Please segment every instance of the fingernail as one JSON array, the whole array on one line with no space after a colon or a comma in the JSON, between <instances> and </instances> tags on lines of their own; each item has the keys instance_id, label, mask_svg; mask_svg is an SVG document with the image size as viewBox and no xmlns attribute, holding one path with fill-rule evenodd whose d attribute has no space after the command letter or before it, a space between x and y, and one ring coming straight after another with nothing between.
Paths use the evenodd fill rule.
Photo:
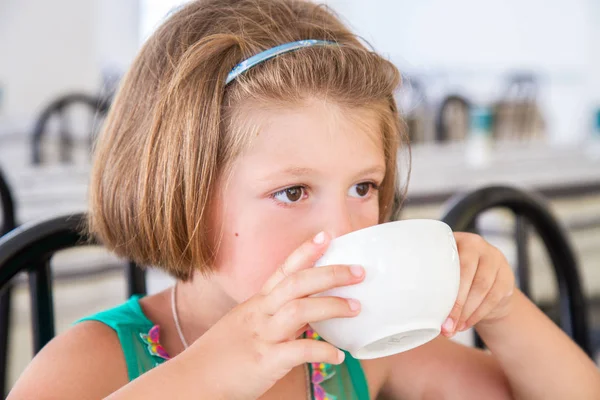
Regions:
<instances>
[{"instance_id":1,"label":"fingernail","mask_svg":"<svg viewBox=\"0 0 600 400\"><path fill-rule=\"evenodd\" d=\"M449 339L452 338L455 334L452 332L441 331L443 332L441 334L445 337Z\"/></svg>"},{"instance_id":2,"label":"fingernail","mask_svg":"<svg viewBox=\"0 0 600 400\"><path fill-rule=\"evenodd\" d=\"M338 350L338 360L340 364L344 361L345 357L345 353L340 350Z\"/></svg>"},{"instance_id":3,"label":"fingernail","mask_svg":"<svg viewBox=\"0 0 600 400\"><path fill-rule=\"evenodd\" d=\"M364 273L364 268L361 266L357 265L354 265L350 266L350 271L353 276L358 277L362 277Z\"/></svg>"},{"instance_id":4,"label":"fingernail","mask_svg":"<svg viewBox=\"0 0 600 400\"><path fill-rule=\"evenodd\" d=\"M323 244L325 241L325 234L322 230L322 232L319 232L313 239L313 243L318 244Z\"/></svg>"},{"instance_id":5,"label":"fingernail","mask_svg":"<svg viewBox=\"0 0 600 400\"><path fill-rule=\"evenodd\" d=\"M446 332L452 332L454 328L454 322L451 318L447 318L443 324L442 327Z\"/></svg>"},{"instance_id":6,"label":"fingernail","mask_svg":"<svg viewBox=\"0 0 600 400\"><path fill-rule=\"evenodd\" d=\"M358 311L360 308L361 307L360 302L354 299L348 299L347 302L348 300L349 307L351 311Z\"/></svg>"}]
</instances>

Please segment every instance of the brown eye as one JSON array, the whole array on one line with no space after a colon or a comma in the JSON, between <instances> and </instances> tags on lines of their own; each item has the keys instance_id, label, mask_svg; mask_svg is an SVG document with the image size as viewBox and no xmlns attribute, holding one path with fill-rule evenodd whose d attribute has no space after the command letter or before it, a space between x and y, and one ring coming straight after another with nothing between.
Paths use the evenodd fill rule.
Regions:
<instances>
[{"instance_id":1,"label":"brown eye","mask_svg":"<svg viewBox=\"0 0 600 400\"><path fill-rule=\"evenodd\" d=\"M291 202L295 202L301 199L302 195L302 188L298 187L294 187L285 190L286 195L287 199Z\"/></svg>"},{"instance_id":2,"label":"brown eye","mask_svg":"<svg viewBox=\"0 0 600 400\"><path fill-rule=\"evenodd\" d=\"M365 182L354 185L349 191L349 195L353 197L362 198L367 196L371 190L376 188L374 184L370 182Z\"/></svg>"},{"instance_id":3,"label":"brown eye","mask_svg":"<svg viewBox=\"0 0 600 400\"><path fill-rule=\"evenodd\" d=\"M292 187L279 191L272 196L277 200L284 203L293 203L297 202L302 199L305 193L305 189L300 186Z\"/></svg>"},{"instance_id":4,"label":"brown eye","mask_svg":"<svg viewBox=\"0 0 600 400\"><path fill-rule=\"evenodd\" d=\"M368 194L370 188L370 184L364 183L362 183L357 185L357 189L356 192L362 197L363 197Z\"/></svg>"}]
</instances>

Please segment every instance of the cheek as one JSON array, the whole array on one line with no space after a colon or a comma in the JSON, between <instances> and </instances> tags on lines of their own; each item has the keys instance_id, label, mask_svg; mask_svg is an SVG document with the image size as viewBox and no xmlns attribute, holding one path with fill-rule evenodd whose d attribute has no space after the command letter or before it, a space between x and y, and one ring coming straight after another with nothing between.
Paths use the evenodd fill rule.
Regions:
<instances>
[{"instance_id":1,"label":"cheek","mask_svg":"<svg viewBox=\"0 0 600 400\"><path fill-rule=\"evenodd\" d=\"M369 227L379 223L379 206L378 199L375 195L374 198L364 203L357 201L350 201L350 204L348 208L351 220L352 220L352 231L353 231Z\"/></svg>"},{"instance_id":2,"label":"cheek","mask_svg":"<svg viewBox=\"0 0 600 400\"><path fill-rule=\"evenodd\" d=\"M218 252L215 267L223 288L238 302L243 302L260 290L266 281L294 250L316 233L315 228L308 222L300 221L296 218L287 217L285 211L281 212L271 210L266 214L258 209L250 210L246 208L246 212L229 223L225 225L222 242Z\"/></svg>"},{"instance_id":3,"label":"cheek","mask_svg":"<svg viewBox=\"0 0 600 400\"><path fill-rule=\"evenodd\" d=\"M238 303L245 301L259 291L266 281L283 263L287 257L303 243L321 230L326 230L333 233L340 224L346 228L340 234L378 224L378 203L375 198L374 201L364 202L349 199L344 208L340 203L326 203L309 210L295 210L274 207L270 202L261 201L255 202L251 200L239 203L230 202L227 208L229 212L221 214L223 225L223 232L214 267L220 284L228 295ZM342 209L346 211L342 213L336 212Z\"/></svg>"}]
</instances>

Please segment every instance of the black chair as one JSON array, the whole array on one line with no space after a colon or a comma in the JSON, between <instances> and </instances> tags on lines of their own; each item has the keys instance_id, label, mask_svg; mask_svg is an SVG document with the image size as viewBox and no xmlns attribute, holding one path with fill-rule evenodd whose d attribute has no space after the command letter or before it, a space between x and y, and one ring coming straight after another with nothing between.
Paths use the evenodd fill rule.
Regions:
<instances>
[{"instance_id":1,"label":"black chair","mask_svg":"<svg viewBox=\"0 0 600 400\"><path fill-rule=\"evenodd\" d=\"M77 105L85 105L90 109L92 117L91 129L88 138L91 145L95 135L94 127L97 117L103 117L107 114L110 107L110 98L104 97L94 96L82 93L71 93L60 97L49 104L41 113L37 120L31 137L32 143L32 162L35 166L43 163L42 148L42 141L47 129L48 124L53 116L58 116L60 121L59 135L60 141L59 155L61 162L68 163L72 161L73 138L71 134L66 112L68 108Z\"/></svg>"},{"instance_id":2,"label":"black chair","mask_svg":"<svg viewBox=\"0 0 600 400\"><path fill-rule=\"evenodd\" d=\"M58 251L78 246L96 244L93 240L89 240L83 232L86 217L85 214L74 214L55 218L36 223L22 225L0 238L0 292L11 285L11 281L20 273L27 272L32 311L33 345L34 355L55 336L52 279L50 261L53 255ZM126 270L129 295L146 293L145 272L130 261ZM6 360L4 360L2 368L6 368Z\"/></svg>"},{"instance_id":3,"label":"black chair","mask_svg":"<svg viewBox=\"0 0 600 400\"><path fill-rule=\"evenodd\" d=\"M502 186L492 186L479 189L466 194L460 194L451 199L442 220L448 224L454 231L474 231L478 217L487 210L498 208L504 208L509 210L516 216L515 236L517 243L517 276L520 288L526 295L530 294L529 285L530 281L526 240L529 227L534 229L542 240L550 257L558 286L560 315L559 322L561 327L588 355L593 356L588 321L588 310L585 297L583 293L576 257L565 231L549 210L543 199L530 192L512 187ZM478 346L483 347L480 338L476 337Z\"/></svg>"},{"instance_id":4,"label":"black chair","mask_svg":"<svg viewBox=\"0 0 600 400\"><path fill-rule=\"evenodd\" d=\"M8 356L8 343L10 315L12 287L9 283L3 290L0 290L0 394L6 393L6 383ZM0 168L0 206L2 214L2 224L0 227L0 237L13 230L16 226L15 210L13 198L10 187L3 174Z\"/></svg>"},{"instance_id":5,"label":"black chair","mask_svg":"<svg viewBox=\"0 0 600 400\"><path fill-rule=\"evenodd\" d=\"M451 134L452 128L447 121L450 110L455 109L459 115L463 117L465 122L464 131L458 132L458 136L455 139L465 140L468 135L470 127L470 112L472 105L470 101L464 96L457 94L450 94L443 99L439 106L435 120L435 138L436 142L443 143L452 140Z\"/></svg>"}]
</instances>

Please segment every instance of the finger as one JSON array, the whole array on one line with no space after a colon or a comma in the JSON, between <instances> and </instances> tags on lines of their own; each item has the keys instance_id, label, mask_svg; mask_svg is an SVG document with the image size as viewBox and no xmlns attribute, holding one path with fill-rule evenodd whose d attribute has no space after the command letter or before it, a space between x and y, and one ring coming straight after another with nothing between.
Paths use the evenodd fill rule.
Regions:
<instances>
[{"instance_id":1,"label":"finger","mask_svg":"<svg viewBox=\"0 0 600 400\"><path fill-rule=\"evenodd\" d=\"M324 232L320 232L310 240L305 242L295 250L268 280L262 288L261 293L265 295L269 293L278 283L299 270L312 267L317 260L323 255L330 241L329 235Z\"/></svg>"},{"instance_id":2,"label":"finger","mask_svg":"<svg viewBox=\"0 0 600 400\"><path fill-rule=\"evenodd\" d=\"M467 299L465 303L461 314L457 320L456 330L463 330L465 329L464 325L471 316L483 303L486 297L492 290L496 283L496 282L500 268L496 267L485 266L485 257L480 259L480 265L474 279Z\"/></svg>"},{"instance_id":3,"label":"finger","mask_svg":"<svg viewBox=\"0 0 600 400\"><path fill-rule=\"evenodd\" d=\"M311 327L307 324L304 325L304 326L297 330L293 338L293 339L297 339L298 338L306 332Z\"/></svg>"},{"instance_id":4,"label":"finger","mask_svg":"<svg viewBox=\"0 0 600 400\"><path fill-rule=\"evenodd\" d=\"M282 343L274 347L273 361L281 368L282 367L287 370L306 363L325 363L337 365L341 364L346 356L343 352L327 342L311 339L300 339Z\"/></svg>"},{"instance_id":5,"label":"finger","mask_svg":"<svg viewBox=\"0 0 600 400\"><path fill-rule=\"evenodd\" d=\"M461 255L459 251L460 267L460 284L459 289L455 303L447 319L442 326L442 333L448 336L454 332L459 318L462 312L476 272L479 261L479 254L472 252L463 252Z\"/></svg>"},{"instance_id":6,"label":"finger","mask_svg":"<svg viewBox=\"0 0 600 400\"><path fill-rule=\"evenodd\" d=\"M338 297L315 297L313 298L304 298L295 300L288 303L271 318L268 325L266 335L269 341L279 342L297 338L298 336L298 331L304 327L309 323L321 321L334 318L348 318L356 316L360 313L360 302L353 299L346 299Z\"/></svg>"},{"instance_id":7,"label":"finger","mask_svg":"<svg viewBox=\"0 0 600 400\"><path fill-rule=\"evenodd\" d=\"M361 282L364 278L365 274L364 269L360 266L331 265L323 267L307 269L296 273L283 280L266 296L263 311L268 314L273 315L279 311L284 305L295 299L301 298L320 293L336 287L352 285Z\"/></svg>"},{"instance_id":8,"label":"finger","mask_svg":"<svg viewBox=\"0 0 600 400\"><path fill-rule=\"evenodd\" d=\"M477 308L469 318L465 320L465 326L463 330L468 328L474 326L495 309L506 299L510 297L514 292L514 278L510 272L511 271L500 271L493 288L488 293L479 308Z\"/></svg>"}]
</instances>

